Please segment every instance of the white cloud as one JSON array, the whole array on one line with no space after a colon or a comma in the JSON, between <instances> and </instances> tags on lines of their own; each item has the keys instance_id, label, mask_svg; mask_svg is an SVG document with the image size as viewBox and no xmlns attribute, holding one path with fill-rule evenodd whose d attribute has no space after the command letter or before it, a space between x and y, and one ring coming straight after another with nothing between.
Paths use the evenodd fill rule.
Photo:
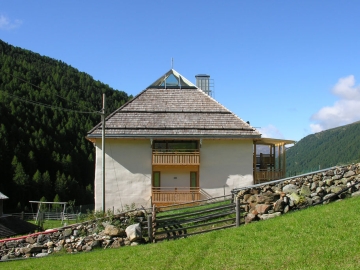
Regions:
<instances>
[{"instance_id":1,"label":"white cloud","mask_svg":"<svg viewBox=\"0 0 360 270\"><path fill-rule=\"evenodd\" d=\"M21 20L17 20L11 21L6 16L2 15L0 15L0 29L9 30L19 27L22 23L22 21Z\"/></svg>"},{"instance_id":2,"label":"white cloud","mask_svg":"<svg viewBox=\"0 0 360 270\"><path fill-rule=\"evenodd\" d=\"M262 137L267 138L274 138L281 139L285 137L283 135L274 125L270 124L268 126L264 127L258 129L259 131L262 135Z\"/></svg>"},{"instance_id":3,"label":"white cloud","mask_svg":"<svg viewBox=\"0 0 360 270\"><path fill-rule=\"evenodd\" d=\"M314 114L312 115L311 120L316 122L310 125L312 132L319 132L328 129L343 125L352 123L360 119L360 86L355 86L355 79L353 75L344 78L340 78L336 85L332 88L332 93L340 98L339 100L335 102L333 106L328 106L324 107Z\"/></svg>"}]
</instances>

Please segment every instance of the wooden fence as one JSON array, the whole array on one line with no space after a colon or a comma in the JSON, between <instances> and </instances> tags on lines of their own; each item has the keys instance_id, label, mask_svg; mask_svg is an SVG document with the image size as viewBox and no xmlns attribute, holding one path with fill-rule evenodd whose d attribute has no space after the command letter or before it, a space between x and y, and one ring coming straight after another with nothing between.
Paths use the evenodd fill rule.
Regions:
<instances>
[{"instance_id":1,"label":"wooden fence","mask_svg":"<svg viewBox=\"0 0 360 270\"><path fill-rule=\"evenodd\" d=\"M168 239L174 239L217 230L237 226L244 222L242 216L244 212L238 200L224 197L224 200L212 202L180 209L159 212L154 205L151 215L148 215L148 222L147 222L149 241L152 242L156 242Z\"/></svg>"}]
</instances>

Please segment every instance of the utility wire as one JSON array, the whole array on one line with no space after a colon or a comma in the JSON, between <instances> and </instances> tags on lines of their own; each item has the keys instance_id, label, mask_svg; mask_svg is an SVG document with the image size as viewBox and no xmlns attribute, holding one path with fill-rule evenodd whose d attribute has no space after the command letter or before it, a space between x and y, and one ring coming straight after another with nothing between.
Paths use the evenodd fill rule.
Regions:
<instances>
[{"instance_id":1,"label":"utility wire","mask_svg":"<svg viewBox=\"0 0 360 270\"><path fill-rule=\"evenodd\" d=\"M103 112L99 111L90 111L90 112L74 110L72 109L68 109L51 105L38 102L30 100L8 93L2 90L0 90L2 92L11 97L30 104L56 110L68 111L77 113L86 114L100 114Z\"/></svg>"},{"instance_id":2,"label":"utility wire","mask_svg":"<svg viewBox=\"0 0 360 270\"><path fill-rule=\"evenodd\" d=\"M2 70L0 70L1 71L13 77L14 78L24 82L28 84L41 90L45 91L44 89L26 80L12 74L6 71ZM53 94L56 96L63 99L68 102L71 102L80 106L82 106L84 105L77 102L69 100L68 99L56 94ZM89 109L91 108L86 108Z\"/></svg>"}]
</instances>

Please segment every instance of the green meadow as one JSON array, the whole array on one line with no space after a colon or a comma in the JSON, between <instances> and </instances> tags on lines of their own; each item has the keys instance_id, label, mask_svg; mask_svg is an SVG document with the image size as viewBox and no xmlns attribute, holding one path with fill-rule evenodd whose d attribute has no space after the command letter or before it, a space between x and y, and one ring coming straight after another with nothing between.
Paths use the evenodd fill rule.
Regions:
<instances>
[{"instance_id":1,"label":"green meadow","mask_svg":"<svg viewBox=\"0 0 360 270\"><path fill-rule=\"evenodd\" d=\"M63 253L51 255L47 257L5 262L0 263L1 270L10 269L102 269L248 269L359 269L360 265L360 197L356 197L337 202L294 212L269 220L257 222L239 227L199 235L177 240L167 241L156 244L150 244L132 247L122 247L118 249L99 249L88 253L70 254Z\"/></svg>"}]
</instances>

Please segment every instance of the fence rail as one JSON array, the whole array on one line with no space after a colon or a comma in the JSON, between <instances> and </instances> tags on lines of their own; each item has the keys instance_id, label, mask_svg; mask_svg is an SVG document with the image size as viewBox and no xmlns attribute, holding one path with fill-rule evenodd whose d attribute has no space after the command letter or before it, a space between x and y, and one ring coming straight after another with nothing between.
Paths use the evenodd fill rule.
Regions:
<instances>
[{"instance_id":1,"label":"fence rail","mask_svg":"<svg viewBox=\"0 0 360 270\"><path fill-rule=\"evenodd\" d=\"M45 221L46 220L76 220L79 218L79 214L67 214L67 213L63 215L62 213L58 212L43 212ZM9 215L11 215L19 218L25 220L36 220L37 214L35 213L13 213Z\"/></svg>"},{"instance_id":2,"label":"fence rail","mask_svg":"<svg viewBox=\"0 0 360 270\"><path fill-rule=\"evenodd\" d=\"M212 202L206 204L198 205L181 209L164 211L159 213L154 209L151 216L148 216L148 225L150 240L152 242L161 241L165 239L174 239L221 229L238 226L245 221L243 219L241 223L241 216L243 213L243 208L240 207L240 203L238 198L234 204L233 199L227 199L222 201Z\"/></svg>"}]
</instances>

